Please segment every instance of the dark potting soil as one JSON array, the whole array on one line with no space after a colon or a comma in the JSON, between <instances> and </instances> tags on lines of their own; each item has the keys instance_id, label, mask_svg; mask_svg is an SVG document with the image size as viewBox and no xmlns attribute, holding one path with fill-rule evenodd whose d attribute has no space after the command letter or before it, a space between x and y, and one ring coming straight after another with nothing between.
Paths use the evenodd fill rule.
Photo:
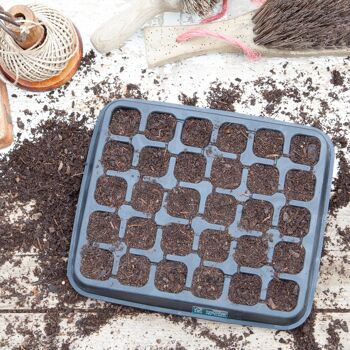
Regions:
<instances>
[{"instance_id":1,"label":"dark potting soil","mask_svg":"<svg viewBox=\"0 0 350 350\"><path fill-rule=\"evenodd\" d=\"M183 128L182 135L181 139L184 144L188 146L203 148L209 145L213 128L212 124L209 120L203 119L194 118L190 118L185 121Z\"/></svg>"},{"instance_id":2,"label":"dark potting soil","mask_svg":"<svg viewBox=\"0 0 350 350\"><path fill-rule=\"evenodd\" d=\"M139 164L139 169L142 175L150 176L155 177L162 177L167 173L170 156L169 152L164 148L146 147L141 150Z\"/></svg>"},{"instance_id":3,"label":"dark potting soil","mask_svg":"<svg viewBox=\"0 0 350 350\"><path fill-rule=\"evenodd\" d=\"M147 138L155 141L168 142L172 140L174 136L176 125L176 119L173 115L164 113L152 113L148 118L145 134Z\"/></svg>"},{"instance_id":4,"label":"dark potting soil","mask_svg":"<svg viewBox=\"0 0 350 350\"><path fill-rule=\"evenodd\" d=\"M255 200L249 200L245 203L244 207L241 222L241 226L245 229L249 231L257 231L266 232L272 225L272 220L274 211L273 207L271 203L265 201Z\"/></svg>"},{"instance_id":5,"label":"dark potting soil","mask_svg":"<svg viewBox=\"0 0 350 350\"><path fill-rule=\"evenodd\" d=\"M318 162L320 155L321 144L318 138L302 135L298 135L293 138L291 144L290 157L293 162L313 166Z\"/></svg>"},{"instance_id":6,"label":"dark potting soil","mask_svg":"<svg viewBox=\"0 0 350 350\"><path fill-rule=\"evenodd\" d=\"M288 280L284 280L274 279L269 284L267 292L267 306L273 310L288 311L292 310L296 307L299 293L299 288L298 284L293 281Z\"/></svg>"},{"instance_id":7,"label":"dark potting soil","mask_svg":"<svg viewBox=\"0 0 350 350\"><path fill-rule=\"evenodd\" d=\"M162 291L172 293L179 293L183 290L185 286L187 273L187 269L186 265L180 262L168 261L164 261L158 264L155 279L155 284L156 288Z\"/></svg>"},{"instance_id":8,"label":"dark potting soil","mask_svg":"<svg viewBox=\"0 0 350 350\"><path fill-rule=\"evenodd\" d=\"M133 153L133 149L132 145L119 142L111 141L106 145L103 153L102 162L105 173L107 170L122 171L126 171L130 169L132 165Z\"/></svg>"},{"instance_id":9,"label":"dark potting soil","mask_svg":"<svg viewBox=\"0 0 350 350\"><path fill-rule=\"evenodd\" d=\"M127 253L120 260L118 272L117 274L117 278L121 284L137 287L142 287L148 282L151 264L148 258L144 256L139 256Z\"/></svg>"},{"instance_id":10,"label":"dark potting soil","mask_svg":"<svg viewBox=\"0 0 350 350\"><path fill-rule=\"evenodd\" d=\"M232 196L223 194L213 193L208 196L206 203L205 211L204 215L208 222L221 225L228 226L234 222L237 206L237 202Z\"/></svg>"},{"instance_id":11,"label":"dark potting soil","mask_svg":"<svg viewBox=\"0 0 350 350\"><path fill-rule=\"evenodd\" d=\"M283 153L284 138L282 133L278 131L272 130L267 130L263 129L257 131L255 136L253 150L256 156L263 158L272 159L276 159L281 157Z\"/></svg>"},{"instance_id":12,"label":"dark potting soil","mask_svg":"<svg viewBox=\"0 0 350 350\"><path fill-rule=\"evenodd\" d=\"M224 281L224 276L223 272L219 269L215 268L204 267L200 267L195 270L193 278L192 287L192 293L197 296L201 298L210 299L214 300L219 298L222 293Z\"/></svg>"},{"instance_id":13,"label":"dark potting soil","mask_svg":"<svg viewBox=\"0 0 350 350\"><path fill-rule=\"evenodd\" d=\"M314 174L312 172L297 170L290 170L286 176L285 189L284 189L286 197L290 200L310 201L314 198L315 186L316 182Z\"/></svg>"},{"instance_id":14,"label":"dark potting soil","mask_svg":"<svg viewBox=\"0 0 350 350\"><path fill-rule=\"evenodd\" d=\"M161 247L165 254L176 255L184 256L189 254L192 250L193 241L194 237L194 233L190 225L174 224L170 224L170 225L163 227L163 232L162 236Z\"/></svg>"},{"instance_id":15,"label":"dark potting soil","mask_svg":"<svg viewBox=\"0 0 350 350\"><path fill-rule=\"evenodd\" d=\"M177 179L181 181L187 182L198 183L203 180L205 174L206 160L204 156L200 154L197 154L185 152L178 155L176 162L174 174Z\"/></svg>"},{"instance_id":16,"label":"dark potting soil","mask_svg":"<svg viewBox=\"0 0 350 350\"><path fill-rule=\"evenodd\" d=\"M126 181L124 179L115 177L107 176L103 176L98 179L96 188L95 197L96 200L99 204L115 208L120 206L124 201L126 193L127 185Z\"/></svg>"},{"instance_id":17,"label":"dark potting soil","mask_svg":"<svg viewBox=\"0 0 350 350\"><path fill-rule=\"evenodd\" d=\"M247 147L248 133L247 129L241 125L229 123L225 123L220 127L217 142L218 147L221 151L239 154L243 153Z\"/></svg>"},{"instance_id":18,"label":"dark potting soil","mask_svg":"<svg viewBox=\"0 0 350 350\"><path fill-rule=\"evenodd\" d=\"M273 259L272 264L274 268L277 272L283 273L296 274L302 270L304 265L305 249L299 244L283 242L277 244L274 251Z\"/></svg>"},{"instance_id":19,"label":"dark potting soil","mask_svg":"<svg viewBox=\"0 0 350 350\"><path fill-rule=\"evenodd\" d=\"M110 125L110 131L112 134L131 137L138 133L141 118L141 114L138 110L125 108L117 108L113 113Z\"/></svg>"},{"instance_id":20,"label":"dark potting soil","mask_svg":"<svg viewBox=\"0 0 350 350\"><path fill-rule=\"evenodd\" d=\"M268 241L266 237L261 237L243 236L238 239L234 258L237 263L242 266L257 268L264 266L267 262L268 245Z\"/></svg>"},{"instance_id":21,"label":"dark potting soil","mask_svg":"<svg viewBox=\"0 0 350 350\"><path fill-rule=\"evenodd\" d=\"M344 78L338 70L334 70L331 72L331 76L332 76L330 81L333 85L337 86L341 86L343 85L345 80Z\"/></svg>"},{"instance_id":22,"label":"dark potting soil","mask_svg":"<svg viewBox=\"0 0 350 350\"><path fill-rule=\"evenodd\" d=\"M141 181L134 186L132 197L132 207L136 210L150 214L154 214L154 213L158 212L161 206L163 197L163 190L162 186L156 183L143 182Z\"/></svg>"},{"instance_id":23,"label":"dark potting soil","mask_svg":"<svg viewBox=\"0 0 350 350\"><path fill-rule=\"evenodd\" d=\"M99 280L103 281L107 280L111 277L113 264L113 255L111 252L104 250L91 246L85 246L82 250L81 255L82 257L80 270L83 276L90 279Z\"/></svg>"},{"instance_id":24,"label":"dark potting soil","mask_svg":"<svg viewBox=\"0 0 350 350\"><path fill-rule=\"evenodd\" d=\"M197 215L198 213L200 198L199 192L193 189L183 188L178 187L174 189L169 193L167 208L169 214L175 217L180 217L184 218L189 219Z\"/></svg>"},{"instance_id":25,"label":"dark potting soil","mask_svg":"<svg viewBox=\"0 0 350 350\"><path fill-rule=\"evenodd\" d=\"M110 213L104 212L95 212L90 215L88 230L87 236L90 243L96 243L117 244L119 239L118 232L119 234L120 220L118 216Z\"/></svg>"},{"instance_id":26,"label":"dark potting soil","mask_svg":"<svg viewBox=\"0 0 350 350\"><path fill-rule=\"evenodd\" d=\"M242 273L238 273L233 276L231 280L229 292L229 298L233 303L245 305L255 305L259 302L262 285L262 281L260 277L256 275L246 274Z\"/></svg>"},{"instance_id":27,"label":"dark potting soil","mask_svg":"<svg viewBox=\"0 0 350 350\"><path fill-rule=\"evenodd\" d=\"M216 187L227 189L235 189L239 187L241 183L242 174L243 166L239 160L234 160L220 157L215 159L212 166L211 179L212 184Z\"/></svg>"},{"instance_id":28,"label":"dark potting soil","mask_svg":"<svg viewBox=\"0 0 350 350\"><path fill-rule=\"evenodd\" d=\"M138 218L134 217L136 218L131 218L128 222L126 230L125 239L126 244L131 248L142 249L146 250L150 249L154 246L156 237L157 228L156 224L153 220L149 219L142 218Z\"/></svg>"},{"instance_id":29,"label":"dark potting soil","mask_svg":"<svg viewBox=\"0 0 350 350\"><path fill-rule=\"evenodd\" d=\"M253 164L249 169L248 179L247 184L249 190L253 193L268 195L272 195L277 192L279 183L279 172L277 168L273 166L260 164Z\"/></svg>"},{"instance_id":30,"label":"dark potting soil","mask_svg":"<svg viewBox=\"0 0 350 350\"><path fill-rule=\"evenodd\" d=\"M282 234L297 237L304 237L309 231L311 215L308 209L300 207L291 206L287 206L282 209L280 214L279 225L279 229Z\"/></svg>"},{"instance_id":31,"label":"dark potting soil","mask_svg":"<svg viewBox=\"0 0 350 350\"><path fill-rule=\"evenodd\" d=\"M211 230L206 230L201 234L198 255L204 260L219 262L223 262L228 259L232 237L226 232Z\"/></svg>"}]
</instances>

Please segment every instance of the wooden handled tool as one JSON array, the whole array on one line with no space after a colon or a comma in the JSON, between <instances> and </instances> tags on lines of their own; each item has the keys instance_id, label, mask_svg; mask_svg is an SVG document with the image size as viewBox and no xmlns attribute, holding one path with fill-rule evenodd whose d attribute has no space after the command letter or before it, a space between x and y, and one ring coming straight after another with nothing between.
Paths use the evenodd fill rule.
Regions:
<instances>
[{"instance_id":1,"label":"wooden handled tool","mask_svg":"<svg viewBox=\"0 0 350 350\"><path fill-rule=\"evenodd\" d=\"M219 0L134 0L130 0L120 7L118 13L96 30L91 38L91 42L98 51L102 53L107 53L116 49L119 49L125 42L129 38L149 20L162 13L165 12L183 11L196 13L200 15L206 15Z\"/></svg>"},{"instance_id":2,"label":"wooden handled tool","mask_svg":"<svg viewBox=\"0 0 350 350\"><path fill-rule=\"evenodd\" d=\"M10 109L8 95L6 86L0 79L0 149L7 147L11 145L13 141L13 130L10 113Z\"/></svg>"},{"instance_id":3,"label":"wooden handled tool","mask_svg":"<svg viewBox=\"0 0 350 350\"><path fill-rule=\"evenodd\" d=\"M289 57L333 55L341 56L350 54L350 13L348 0L295 0L291 1L277 0L269 0L261 9L230 20L202 25L166 27L151 27L145 28L146 47L148 62L151 67L162 65L183 59L214 52L224 53L229 52L238 53L242 50L218 39L209 37L195 38L186 42L177 43L176 39L181 34L192 29L204 29L234 37L264 56Z\"/></svg>"}]
</instances>

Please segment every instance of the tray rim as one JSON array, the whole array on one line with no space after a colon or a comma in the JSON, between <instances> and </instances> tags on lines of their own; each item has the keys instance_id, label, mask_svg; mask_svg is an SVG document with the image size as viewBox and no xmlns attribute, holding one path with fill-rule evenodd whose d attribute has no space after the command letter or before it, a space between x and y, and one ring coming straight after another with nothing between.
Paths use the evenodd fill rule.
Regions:
<instances>
[{"instance_id":1,"label":"tray rim","mask_svg":"<svg viewBox=\"0 0 350 350\"><path fill-rule=\"evenodd\" d=\"M77 293L86 297L90 298L145 310L182 316L199 318L217 322L281 330L292 330L303 324L311 314L313 302L320 271L321 252L323 247L324 237L327 220L327 216L329 209L329 202L333 177L333 173L335 157L335 148L329 136L321 130L311 126L276 120L266 117L250 115L207 108L203 108L178 104L138 99L117 99L107 104L100 112L96 122L84 168L84 173L80 188L84 188L90 180L94 158L95 149L97 145L97 139L101 131L100 127L103 122L105 116L110 109L115 108L124 103L142 104L177 109L185 109L188 111L199 111L207 115L217 114L224 116L234 117L248 120L252 119L273 125L283 125L292 127L296 127L302 130L311 130L323 138L328 147L328 154L329 158L327 162L329 170L328 177L326 185L327 191L326 197L327 201L324 206L320 231L319 244L314 246L316 250L315 257L314 268L311 273L313 274L310 286L309 296L306 300L306 306L303 314L298 320L293 323L283 325L268 323L226 318L221 318L179 310L128 301L123 299L118 299L93 293L86 291L78 285L74 275L74 269L76 257L76 248L79 236L79 224L86 195L81 190L77 205L70 246L67 270L67 276L70 283L73 288Z\"/></svg>"}]
</instances>

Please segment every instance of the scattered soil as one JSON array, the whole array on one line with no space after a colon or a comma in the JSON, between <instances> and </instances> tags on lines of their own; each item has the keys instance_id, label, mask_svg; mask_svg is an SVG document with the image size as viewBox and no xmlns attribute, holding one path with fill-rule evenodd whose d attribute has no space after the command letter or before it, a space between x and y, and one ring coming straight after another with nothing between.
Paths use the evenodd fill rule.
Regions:
<instances>
[{"instance_id":1,"label":"scattered soil","mask_svg":"<svg viewBox=\"0 0 350 350\"><path fill-rule=\"evenodd\" d=\"M237 246L234 257L238 265L256 268L262 267L267 264L268 243L267 238L263 237L244 236L239 238L237 242Z\"/></svg>"},{"instance_id":2,"label":"scattered soil","mask_svg":"<svg viewBox=\"0 0 350 350\"><path fill-rule=\"evenodd\" d=\"M236 124L229 123L225 123L220 127L217 142L217 147L222 151L231 153L240 154L244 152L247 146L248 135L248 131L244 126Z\"/></svg>"},{"instance_id":3,"label":"scattered soil","mask_svg":"<svg viewBox=\"0 0 350 350\"><path fill-rule=\"evenodd\" d=\"M198 102L198 97L196 92L195 92L192 97L188 96L183 93L181 93L178 97L179 101L183 103L182 104L190 106L196 106Z\"/></svg>"},{"instance_id":4,"label":"scattered soil","mask_svg":"<svg viewBox=\"0 0 350 350\"><path fill-rule=\"evenodd\" d=\"M111 252L104 250L91 246L86 246L82 249L81 256L81 271L82 275L89 279L105 281L111 277L113 264L113 255Z\"/></svg>"},{"instance_id":5,"label":"scattered soil","mask_svg":"<svg viewBox=\"0 0 350 350\"><path fill-rule=\"evenodd\" d=\"M237 206L237 202L234 197L225 194L213 193L208 196L205 209L205 218L210 222L216 224L227 226L234 222Z\"/></svg>"},{"instance_id":6,"label":"scattered soil","mask_svg":"<svg viewBox=\"0 0 350 350\"><path fill-rule=\"evenodd\" d=\"M117 108L113 113L110 125L110 130L112 134L131 137L138 133L141 117L140 111L134 109L124 108Z\"/></svg>"},{"instance_id":7,"label":"scattered soil","mask_svg":"<svg viewBox=\"0 0 350 350\"><path fill-rule=\"evenodd\" d=\"M162 261L157 267L155 282L156 288L162 291L172 293L180 293L184 289L186 281L187 272L187 268L185 264L179 262L167 261Z\"/></svg>"},{"instance_id":8,"label":"scattered soil","mask_svg":"<svg viewBox=\"0 0 350 350\"><path fill-rule=\"evenodd\" d=\"M132 145L124 143L119 142L111 141L105 147L102 159L102 162L105 172L108 170L121 171L127 171L131 168L132 164L133 154L133 149Z\"/></svg>"},{"instance_id":9,"label":"scattered soil","mask_svg":"<svg viewBox=\"0 0 350 350\"><path fill-rule=\"evenodd\" d=\"M200 154L197 154L185 152L178 155L175 167L174 175L178 180L186 182L198 183L202 181L204 177L205 173L206 164L206 160L204 156Z\"/></svg>"},{"instance_id":10,"label":"scattered soil","mask_svg":"<svg viewBox=\"0 0 350 350\"><path fill-rule=\"evenodd\" d=\"M103 176L98 179L96 188L95 197L96 201L101 205L104 205L110 207L116 208L120 206L124 201L126 193L127 185L126 181L122 178L107 176Z\"/></svg>"},{"instance_id":11,"label":"scattered soil","mask_svg":"<svg viewBox=\"0 0 350 350\"><path fill-rule=\"evenodd\" d=\"M291 206L287 206L282 209L280 214L279 225L279 229L282 234L297 237L304 237L309 231L310 223L311 219L311 215L308 209L300 207Z\"/></svg>"},{"instance_id":12,"label":"scattered soil","mask_svg":"<svg viewBox=\"0 0 350 350\"><path fill-rule=\"evenodd\" d=\"M200 195L198 191L191 189L178 187L174 189L169 193L167 208L169 214L175 217L180 217L184 218L189 219L197 215L199 207Z\"/></svg>"},{"instance_id":13,"label":"scattered soil","mask_svg":"<svg viewBox=\"0 0 350 350\"><path fill-rule=\"evenodd\" d=\"M277 192L279 183L279 172L277 168L273 166L259 164L255 164L250 167L249 172L247 184L248 188L252 193L256 193L266 195L272 195Z\"/></svg>"},{"instance_id":14,"label":"scattered soil","mask_svg":"<svg viewBox=\"0 0 350 350\"><path fill-rule=\"evenodd\" d=\"M117 244L119 240L119 233L120 221L119 217L110 213L104 212L93 212L90 217L87 233L88 241L92 243L96 243Z\"/></svg>"},{"instance_id":15,"label":"scattered soil","mask_svg":"<svg viewBox=\"0 0 350 350\"><path fill-rule=\"evenodd\" d=\"M240 161L226 158L216 158L213 163L212 168L211 177L211 181L214 186L226 189L235 189L239 187L241 183L242 173L243 167Z\"/></svg>"},{"instance_id":16,"label":"scattered soil","mask_svg":"<svg viewBox=\"0 0 350 350\"><path fill-rule=\"evenodd\" d=\"M192 250L192 246L194 237L194 233L190 225L170 224L170 225L163 227L163 234L161 243L161 247L165 254L173 255L177 255L184 256L190 254Z\"/></svg>"},{"instance_id":17,"label":"scattered soil","mask_svg":"<svg viewBox=\"0 0 350 350\"><path fill-rule=\"evenodd\" d=\"M338 86L343 86L344 82L344 78L339 71L335 70L334 69L331 73L332 76L330 81L333 85Z\"/></svg>"},{"instance_id":18,"label":"scattered soil","mask_svg":"<svg viewBox=\"0 0 350 350\"><path fill-rule=\"evenodd\" d=\"M313 166L319 161L321 145L319 139L315 137L313 137L302 135L298 135L293 138L291 144L290 157L293 162Z\"/></svg>"},{"instance_id":19,"label":"scattered soil","mask_svg":"<svg viewBox=\"0 0 350 350\"><path fill-rule=\"evenodd\" d=\"M293 281L274 279L269 284L267 292L267 300L266 302L269 308L273 310L288 311L292 311L296 307L298 299L299 289L298 284Z\"/></svg>"},{"instance_id":20,"label":"scattered soil","mask_svg":"<svg viewBox=\"0 0 350 350\"><path fill-rule=\"evenodd\" d=\"M253 150L255 155L262 158L272 159L276 159L281 157L283 153L284 138L282 133L278 131L272 130L267 130L263 129L257 131L255 136Z\"/></svg>"},{"instance_id":21,"label":"scattered soil","mask_svg":"<svg viewBox=\"0 0 350 350\"><path fill-rule=\"evenodd\" d=\"M272 264L274 268L277 272L283 273L296 274L300 272L303 268L304 264L305 250L300 244L282 242L276 245L274 252Z\"/></svg>"},{"instance_id":22,"label":"scattered soil","mask_svg":"<svg viewBox=\"0 0 350 350\"><path fill-rule=\"evenodd\" d=\"M337 232L338 234L342 239L344 245L344 249L346 250L350 248L350 226L348 226L343 229L342 230L339 226L337 229Z\"/></svg>"},{"instance_id":23,"label":"scattered soil","mask_svg":"<svg viewBox=\"0 0 350 350\"><path fill-rule=\"evenodd\" d=\"M219 231L213 230L206 230L201 234L198 255L204 260L219 262L223 262L227 260L229 255L230 245L231 245L232 237L226 232Z\"/></svg>"},{"instance_id":24,"label":"scattered soil","mask_svg":"<svg viewBox=\"0 0 350 350\"><path fill-rule=\"evenodd\" d=\"M341 331L347 333L349 332L348 326L346 321L338 319L335 319L330 322L328 327L327 330L328 337L327 338L327 343L325 347L326 350L337 350L344 349L344 348L340 342L341 340L339 333L339 331Z\"/></svg>"},{"instance_id":25,"label":"scattered soil","mask_svg":"<svg viewBox=\"0 0 350 350\"><path fill-rule=\"evenodd\" d=\"M330 201L330 210L333 215L337 213L339 209L346 207L350 202L350 165L345 156L345 153L342 151L338 152L339 166L339 176L335 179L333 184L334 188L334 193Z\"/></svg>"},{"instance_id":26,"label":"scattered soil","mask_svg":"<svg viewBox=\"0 0 350 350\"><path fill-rule=\"evenodd\" d=\"M314 195L316 180L315 175L311 172L304 171L298 170L290 170L287 174L286 178L285 189L285 194L287 199L291 200L310 201L313 199Z\"/></svg>"},{"instance_id":27,"label":"scattered soil","mask_svg":"<svg viewBox=\"0 0 350 350\"><path fill-rule=\"evenodd\" d=\"M161 185L154 183L144 182L140 182L135 185L133 190L132 199L132 207L136 210L146 213L150 214L154 214L159 211L162 203L163 195L163 189Z\"/></svg>"},{"instance_id":28,"label":"scattered soil","mask_svg":"<svg viewBox=\"0 0 350 350\"><path fill-rule=\"evenodd\" d=\"M151 264L148 258L144 256L139 256L128 253L121 258L119 267L117 275L117 278L121 284L127 285L135 287L142 287L148 282Z\"/></svg>"},{"instance_id":29,"label":"scattered soil","mask_svg":"<svg viewBox=\"0 0 350 350\"><path fill-rule=\"evenodd\" d=\"M148 118L147 124L145 132L145 136L149 139L164 142L168 142L172 140L174 136L176 124L176 119L173 115L165 113L152 113Z\"/></svg>"},{"instance_id":30,"label":"scattered soil","mask_svg":"<svg viewBox=\"0 0 350 350\"><path fill-rule=\"evenodd\" d=\"M142 175L150 176L155 177L161 177L166 175L168 168L170 157L169 152L164 148L148 147L144 147L140 153L139 168Z\"/></svg>"},{"instance_id":31,"label":"scattered soil","mask_svg":"<svg viewBox=\"0 0 350 350\"><path fill-rule=\"evenodd\" d=\"M235 112L235 103L240 103L242 95L243 92L239 85L234 85L236 84L231 83L228 88L224 88L221 83L216 83L212 85L208 95L207 101L210 108L215 109L230 111Z\"/></svg>"},{"instance_id":32,"label":"scattered soil","mask_svg":"<svg viewBox=\"0 0 350 350\"><path fill-rule=\"evenodd\" d=\"M224 280L224 275L222 271L216 268L200 267L195 270L193 278L192 287L192 291L195 296L202 298L209 299L213 299L213 300L217 299L221 296L223 288Z\"/></svg>"},{"instance_id":33,"label":"scattered soil","mask_svg":"<svg viewBox=\"0 0 350 350\"><path fill-rule=\"evenodd\" d=\"M209 145L213 128L212 124L209 120L203 119L194 118L190 118L185 121L183 128L182 135L181 139L184 144L188 146L203 148Z\"/></svg>"},{"instance_id":34,"label":"scattered soil","mask_svg":"<svg viewBox=\"0 0 350 350\"><path fill-rule=\"evenodd\" d=\"M249 200L245 203L244 207L241 221L241 225L245 230L252 231L257 231L266 232L272 225L272 221L274 209L271 203L265 201L255 200Z\"/></svg>"},{"instance_id":35,"label":"scattered soil","mask_svg":"<svg viewBox=\"0 0 350 350\"><path fill-rule=\"evenodd\" d=\"M129 248L143 249L147 250L152 248L154 246L156 237L157 228L156 224L153 220L149 219L139 218L134 217L129 220L127 225L125 237L125 241Z\"/></svg>"},{"instance_id":36,"label":"scattered soil","mask_svg":"<svg viewBox=\"0 0 350 350\"><path fill-rule=\"evenodd\" d=\"M246 274L240 273L236 274L232 277L229 292L229 300L236 304L251 305L255 305L259 302L262 285L262 282L260 277L256 275Z\"/></svg>"}]
</instances>

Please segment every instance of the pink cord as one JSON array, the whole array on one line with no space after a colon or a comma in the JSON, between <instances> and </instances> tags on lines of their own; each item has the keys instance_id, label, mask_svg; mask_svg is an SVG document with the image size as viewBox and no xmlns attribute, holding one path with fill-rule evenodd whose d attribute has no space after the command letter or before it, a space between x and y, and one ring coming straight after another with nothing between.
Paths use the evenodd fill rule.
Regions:
<instances>
[{"instance_id":1,"label":"pink cord","mask_svg":"<svg viewBox=\"0 0 350 350\"><path fill-rule=\"evenodd\" d=\"M225 16L228 10L228 0L223 0L222 8L220 12L215 15L209 17L202 20L201 23L203 24L210 23L214 21L218 20ZM262 1L264 0L259 0Z\"/></svg>"},{"instance_id":2,"label":"pink cord","mask_svg":"<svg viewBox=\"0 0 350 350\"><path fill-rule=\"evenodd\" d=\"M257 52L249 47L245 44L239 40L228 36L224 34L214 32L209 30L203 29L193 29L179 35L176 40L179 43L190 40L195 37L205 37L207 36L222 40L230 44L235 47L239 47L247 58L252 61L255 61L261 58L261 55Z\"/></svg>"},{"instance_id":3,"label":"pink cord","mask_svg":"<svg viewBox=\"0 0 350 350\"><path fill-rule=\"evenodd\" d=\"M253 4L254 4L259 7L265 4L267 0L251 0Z\"/></svg>"}]
</instances>

